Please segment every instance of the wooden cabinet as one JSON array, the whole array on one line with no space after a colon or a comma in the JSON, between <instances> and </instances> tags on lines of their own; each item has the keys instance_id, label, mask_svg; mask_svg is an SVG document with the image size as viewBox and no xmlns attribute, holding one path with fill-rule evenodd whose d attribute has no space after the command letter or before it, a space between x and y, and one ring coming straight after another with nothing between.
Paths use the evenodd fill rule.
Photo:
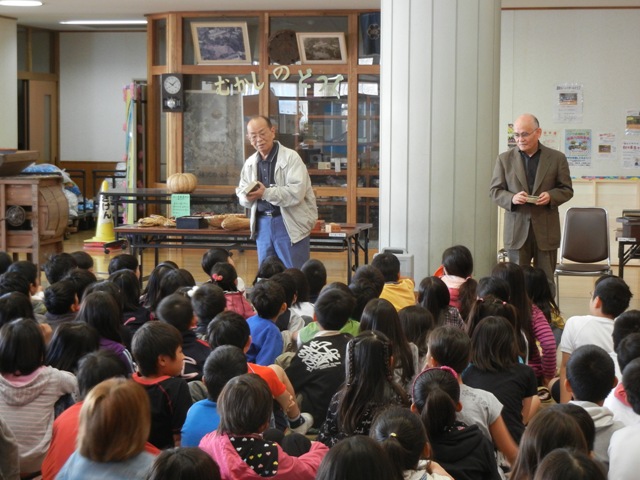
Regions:
<instances>
[{"instance_id":1,"label":"wooden cabinet","mask_svg":"<svg viewBox=\"0 0 640 480\"><path fill-rule=\"evenodd\" d=\"M372 46L371 35L379 35L379 11L340 10L336 11L208 12L180 12L149 16L148 41L150 48L148 72L149 95L148 110L149 126L147 187L161 187L170 173L186 171L198 175L200 187L211 189L222 194L233 193L244 161L254 151L244 136L246 121L253 115L267 115L276 126L278 139L282 144L299 152L308 169L315 189L322 218L328 221L354 223L376 218L372 239L377 239L377 216L379 145L379 52ZM344 59L322 63L275 63L296 55L283 56L283 51L297 52L296 36L300 33L344 36L346 47ZM203 61L201 40L192 32L201 25L218 35L227 25L236 29L242 39L232 45L243 61ZM185 86L185 112L162 113L160 106L160 75L166 73L182 73Z\"/></svg>"}]
</instances>

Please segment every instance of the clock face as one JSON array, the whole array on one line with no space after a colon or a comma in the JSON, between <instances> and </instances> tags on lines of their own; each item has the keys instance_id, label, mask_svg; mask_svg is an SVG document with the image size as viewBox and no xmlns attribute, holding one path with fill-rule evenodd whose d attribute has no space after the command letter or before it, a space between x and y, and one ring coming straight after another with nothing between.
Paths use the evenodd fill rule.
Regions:
<instances>
[{"instance_id":1,"label":"clock face","mask_svg":"<svg viewBox=\"0 0 640 480\"><path fill-rule=\"evenodd\" d=\"M166 92L170 94L177 94L181 89L181 82L179 78L173 75L165 77L163 85Z\"/></svg>"}]
</instances>

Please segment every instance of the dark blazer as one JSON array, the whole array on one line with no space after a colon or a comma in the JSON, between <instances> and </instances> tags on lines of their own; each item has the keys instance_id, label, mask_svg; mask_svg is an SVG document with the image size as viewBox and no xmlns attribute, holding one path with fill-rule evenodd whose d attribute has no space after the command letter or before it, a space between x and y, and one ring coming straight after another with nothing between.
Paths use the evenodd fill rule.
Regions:
<instances>
[{"instance_id":1,"label":"dark blazer","mask_svg":"<svg viewBox=\"0 0 640 480\"><path fill-rule=\"evenodd\" d=\"M515 147L499 155L496 162L490 188L490 196L497 205L505 209L504 230L504 248L516 250L522 247L528 235L530 224L533 228L539 250L551 250L559 248L561 235L558 206L571 199L573 195L572 182L566 157L563 153L538 144L541 151L533 192L529 192L525 170L519 149ZM533 204L513 205L512 200L513 196L520 191L525 191L531 195L539 195L543 192L548 192L551 198L549 205L537 206Z\"/></svg>"}]
</instances>

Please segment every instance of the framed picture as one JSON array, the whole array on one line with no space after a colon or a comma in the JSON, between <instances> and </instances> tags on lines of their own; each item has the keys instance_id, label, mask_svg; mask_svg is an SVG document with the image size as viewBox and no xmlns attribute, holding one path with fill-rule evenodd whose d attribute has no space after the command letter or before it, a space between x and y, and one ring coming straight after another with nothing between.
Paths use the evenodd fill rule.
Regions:
<instances>
[{"instance_id":1,"label":"framed picture","mask_svg":"<svg viewBox=\"0 0 640 480\"><path fill-rule=\"evenodd\" d=\"M344 32L332 32L330 33L297 33L297 40L299 48L301 63L306 64L343 64L347 62L347 52Z\"/></svg>"},{"instance_id":2,"label":"framed picture","mask_svg":"<svg viewBox=\"0 0 640 480\"><path fill-rule=\"evenodd\" d=\"M196 61L198 65L217 64L251 64L251 56L247 24L246 22L193 22L191 26Z\"/></svg>"}]
</instances>

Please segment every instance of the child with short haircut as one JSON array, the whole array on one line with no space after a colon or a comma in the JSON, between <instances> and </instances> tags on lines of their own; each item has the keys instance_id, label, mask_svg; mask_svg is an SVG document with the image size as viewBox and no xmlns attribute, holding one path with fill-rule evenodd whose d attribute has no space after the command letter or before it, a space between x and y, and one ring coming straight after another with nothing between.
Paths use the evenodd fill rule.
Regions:
<instances>
[{"instance_id":1,"label":"child with short haircut","mask_svg":"<svg viewBox=\"0 0 640 480\"><path fill-rule=\"evenodd\" d=\"M0 251L0 274L1 274L5 273L13 261L13 259L11 255L5 251Z\"/></svg>"},{"instance_id":2,"label":"child with short haircut","mask_svg":"<svg viewBox=\"0 0 640 480\"><path fill-rule=\"evenodd\" d=\"M79 268L74 268L69 272L65 278L74 281L76 288L75 288L78 299L80 303L82 302L85 290L90 285L97 282L97 278L94 273L90 270L83 269Z\"/></svg>"},{"instance_id":3,"label":"child with short haircut","mask_svg":"<svg viewBox=\"0 0 640 480\"><path fill-rule=\"evenodd\" d=\"M590 415L594 421L596 429L596 435L594 448L595 458L608 466L608 450L611 438L615 431L623 428L623 424L614 420L612 411L602 405L605 399L617 382L615 375L614 363L606 351L595 345L583 345L575 350L567 363L566 372L567 377L565 386L568 392L573 394L574 400L571 402L585 409Z\"/></svg>"},{"instance_id":4,"label":"child with short haircut","mask_svg":"<svg viewBox=\"0 0 640 480\"><path fill-rule=\"evenodd\" d=\"M315 303L322 289L327 284L327 273L326 268L320 260L314 259L309 259L302 265L301 270L307 278L309 286L309 300L311 303Z\"/></svg>"},{"instance_id":5,"label":"child with short haircut","mask_svg":"<svg viewBox=\"0 0 640 480\"><path fill-rule=\"evenodd\" d=\"M184 354L184 364L181 377L187 381L201 380L202 376L204 364L211 351L210 346L204 341L197 338L194 329L196 321L190 299L180 294L176 293L164 298L160 303L156 311L158 319L176 327L182 336L182 350Z\"/></svg>"},{"instance_id":6,"label":"child with short haircut","mask_svg":"<svg viewBox=\"0 0 640 480\"><path fill-rule=\"evenodd\" d=\"M3 325L19 318L34 318L33 307L27 295L19 292L11 292L0 296L0 328Z\"/></svg>"},{"instance_id":7,"label":"child with short haircut","mask_svg":"<svg viewBox=\"0 0 640 480\"><path fill-rule=\"evenodd\" d=\"M119 270L125 269L133 271L139 279L140 272L139 267L139 263L138 258L130 254L123 253L115 256L110 261L108 267L108 271L109 275L110 275Z\"/></svg>"},{"instance_id":8,"label":"child with short haircut","mask_svg":"<svg viewBox=\"0 0 640 480\"><path fill-rule=\"evenodd\" d=\"M317 442L312 442L309 452L297 457L287 455L278 444L264 439L260 435L268 426L272 411L271 393L266 382L256 375L244 374L230 380L223 389L218 400L218 409L220 416L220 423L217 430L205 436L200 443L200 448L210 455L219 466L222 478L229 479L257 479L268 477L276 480L281 479L310 480L314 479L318 467L328 448Z\"/></svg>"},{"instance_id":9,"label":"child with short haircut","mask_svg":"<svg viewBox=\"0 0 640 480\"><path fill-rule=\"evenodd\" d=\"M352 336L340 331L345 325L353 308L355 301L352 295L340 289L334 288L322 292L316 302L315 307L315 313L318 330L311 340L303 343L293 357L289 366L286 371L296 392L302 397L301 405L303 410L312 414L315 420L314 427L318 428L324 419L331 399L344 381L346 360L345 355L346 347Z\"/></svg>"},{"instance_id":10,"label":"child with short haircut","mask_svg":"<svg viewBox=\"0 0 640 480\"><path fill-rule=\"evenodd\" d=\"M453 369L445 367L427 368L417 376L413 386L413 403L410 410L420 415L428 436L432 452L432 456L455 480L496 479L501 479L491 443L481 432L477 425L467 425L459 421L456 414L461 408L459 399L460 387Z\"/></svg>"},{"instance_id":11,"label":"child with short haircut","mask_svg":"<svg viewBox=\"0 0 640 480\"><path fill-rule=\"evenodd\" d=\"M598 462L583 452L566 448L558 448L548 453L541 461L532 480L607 480L607 473L601 463Z\"/></svg>"},{"instance_id":12,"label":"child with short haircut","mask_svg":"<svg viewBox=\"0 0 640 480\"><path fill-rule=\"evenodd\" d=\"M196 447L182 447L163 451L156 459L146 480L220 480L221 478L218 466L214 460L202 450Z\"/></svg>"},{"instance_id":13,"label":"child with short haircut","mask_svg":"<svg viewBox=\"0 0 640 480\"><path fill-rule=\"evenodd\" d=\"M460 402L463 408L456 413L457 420L469 425L477 425L482 432L504 456L510 464L514 463L517 454L518 448L507 428L502 415L503 405L493 394L488 391L468 386L463 383L462 374L469 364L471 349L471 342L467 334L458 328L450 325L445 325L434 328L429 337L426 367L448 366L456 372L460 390Z\"/></svg>"},{"instance_id":14,"label":"child with short haircut","mask_svg":"<svg viewBox=\"0 0 640 480\"><path fill-rule=\"evenodd\" d=\"M222 345L213 350L206 360L204 368L203 382L207 391L207 398L194 403L189 410L182 428L182 438L181 445L186 446L198 446L203 437L217 428L219 423L219 415L217 409L217 400L222 389L230 379L248 372L246 357L240 348L230 345Z\"/></svg>"},{"instance_id":15,"label":"child with short haircut","mask_svg":"<svg viewBox=\"0 0 640 480\"><path fill-rule=\"evenodd\" d=\"M565 325L560 345L562 356L559 385L560 391L559 399L562 404L570 400L570 394L565 390L566 366L574 350L583 345L593 344L601 347L607 352L614 352L612 335L614 324L614 320L628 308L632 294L628 286L623 279L613 276L602 276L595 282L595 288L589 306L590 314L583 316L575 316L568 319Z\"/></svg>"},{"instance_id":16,"label":"child with short haircut","mask_svg":"<svg viewBox=\"0 0 640 480\"><path fill-rule=\"evenodd\" d=\"M314 306L309 299L309 284L306 276L299 268L287 268L284 273L292 277L296 287L296 298L290 309L302 317L306 324L310 323L313 319L314 313Z\"/></svg>"},{"instance_id":17,"label":"child with short haircut","mask_svg":"<svg viewBox=\"0 0 640 480\"><path fill-rule=\"evenodd\" d=\"M385 283L382 273L376 268L371 265L365 265L358 268L352 279L349 287L356 299L356 305L352 314L352 318L359 322L366 304L371 300L375 298L379 298L384 288Z\"/></svg>"},{"instance_id":18,"label":"child with short haircut","mask_svg":"<svg viewBox=\"0 0 640 480\"><path fill-rule=\"evenodd\" d=\"M277 365L262 366L251 362L247 362L249 372L256 374L265 380L269 386L274 399L279 405L287 418L288 426L296 433L305 434L313 424L313 419L309 413L301 413L296 400L296 393L285 371ZM225 311L216 316L209 325L208 332L208 341L214 351L222 345L231 345L242 349L245 354L250 347L252 341L248 324L237 312ZM277 420L275 428L279 428ZM280 428L285 429L286 425Z\"/></svg>"},{"instance_id":19,"label":"child with short haircut","mask_svg":"<svg viewBox=\"0 0 640 480\"><path fill-rule=\"evenodd\" d=\"M396 477L408 480L450 480L451 478L443 468L435 462L428 460L430 453L426 431L419 416L405 408L397 407L390 407L379 413L371 427L370 437L378 441L387 453L396 472Z\"/></svg>"},{"instance_id":20,"label":"child with short haircut","mask_svg":"<svg viewBox=\"0 0 640 480\"><path fill-rule=\"evenodd\" d=\"M79 303L75 287L75 283L69 279L67 280L62 280L47 287L44 292L44 303L47 310L45 316L47 323L51 326L54 331L60 324L75 321L79 307Z\"/></svg>"},{"instance_id":21,"label":"child with short haircut","mask_svg":"<svg viewBox=\"0 0 640 480\"><path fill-rule=\"evenodd\" d=\"M280 331L276 325L276 320L287 308L284 290L277 282L264 280L255 285L251 293L251 301L258 314L247 319L252 338L252 343L247 352L247 357L250 362L266 366L273 364L277 356L283 352L283 341Z\"/></svg>"},{"instance_id":22,"label":"child with short haircut","mask_svg":"<svg viewBox=\"0 0 640 480\"><path fill-rule=\"evenodd\" d=\"M226 309L226 298L222 289L216 285L209 283L205 283L196 288L191 295L192 307L197 318L196 335L200 338L206 340L208 326L214 317Z\"/></svg>"},{"instance_id":23,"label":"child with short haircut","mask_svg":"<svg viewBox=\"0 0 640 480\"><path fill-rule=\"evenodd\" d=\"M214 265L218 263L227 263L236 268L232 252L224 248L214 247L207 251L202 257L201 264L203 270L209 280L211 280L211 272ZM244 293L246 286L244 280L237 276L237 290Z\"/></svg>"},{"instance_id":24,"label":"child with short haircut","mask_svg":"<svg viewBox=\"0 0 640 480\"><path fill-rule=\"evenodd\" d=\"M141 480L145 479L154 459L153 455L145 451L145 445L150 429L150 409L149 400L143 389L133 381L120 378L111 378L100 383L90 391L81 407L77 446L77 451L70 456L56 478L60 480L72 480L80 478L126 478L134 480Z\"/></svg>"},{"instance_id":25,"label":"child with short haircut","mask_svg":"<svg viewBox=\"0 0 640 480\"><path fill-rule=\"evenodd\" d=\"M604 406L613 412L614 419L622 423L627 426L640 423L640 415L636 414L628 401L623 382L619 382L616 386L605 399ZM622 371L632 360L640 357L640 332L638 333L632 333L623 338L616 347L617 357L616 363ZM622 379L622 375L616 377ZM623 314L618 319L622 318Z\"/></svg>"},{"instance_id":26,"label":"child with short haircut","mask_svg":"<svg viewBox=\"0 0 640 480\"><path fill-rule=\"evenodd\" d=\"M74 259L76 261L77 267L81 269L86 270L93 272L94 262L92 256L82 250L78 250L80 251L75 251L70 254Z\"/></svg>"},{"instance_id":27,"label":"child with short haircut","mask_svg":"<svg viewBox=\"0 0 640 480\"><path fill-rule=\"evenodd\" d=\"M40 284L39 277L38 267L31 261L24 260L15 262L6 270L9 272L14 272L18 273L28 280L29 284L29 295L33 305L34 313L42 315L46 314L46 308L43 302L43 290Z\"/></svg>"},{"instance_id":28,"label":"child with short haircut","mask_svg":"<svg viewBox=\"0 0 640 480\"><path fill-rule=\"evenodd\" d=\"M608 453L610 461L609 466L609 479L632 479L637 478L640 467L640 457L637 453L636 447L640 442L640 422L621 429L615 432L611 439ZM640 415L640 358L636 358L629 363L623 370L623 382L628 401L637 415Z\"/></svg>"},{"instance_id":29,"label":"child with short haircut","mask_svg":"<svg viewBox=\"0 0 640 480\"><path fill-rule=\"evenodd\" d=\"M613 345L613 351L609 353L614 361L616 372L616 378L621 379L622 377L622 371L624 367L620 366L617 357L618 348L622 341L628 336L634 333L640 333L640 310L627 310L617 317L614 323L612 335Z\"/></svg>"},{"instance_id":30,"label":"child with short haircut","mask_svg":"<svg viewBox=\"0 0 640 480\"><path fill-rule=\"evenodd\" d=\"M382 252L375 256L372 261L371 265L380 270L385 280L385 284L382 292L380 298L388 300L398 311L405 307L416 303L414 290L415 286L413 279L400 276L400 264L399 260L394 254L387 252Z\"/></svg>"},{"instance_id":31,"label":"child with short haircut","mask_svg":"<svg viewBox=\"0 0 640 480\"><path fill-rule=\"evenodd\" d=\"M41 330L34 319L19 319L6 324L0 328L0 414L14 435L18 444L20 460L20 474L24 477L30 476L40 471L42 463L49 447L54 416L54 404L63 395L77 392L77 382L74 375L44 365L45 343Z\"/></svg>"},{"instance_id":32,"label":"child with short haircut","mask_svg":"<svg viewBox=\"0 0 640 480\"><path fill-rule=\"evenodd\" d=\"M158 448L162 449L180 445L180 433L188 410L192 403L187 383L179 377L183 367L184 355L182 351L182 337L179 331L173 326L163 322L147 322L134 335L132 345L133 354L139 370L133 376L134 381L145 387L151 401L151 431L148 441Z\"/></svg>"},{"instance_id":33,"label":"child with short haircut","mask_svg":"<svg viewBox=\"0 0 640 480\"><path fill-rule=\"evenodd\" d=\"M30 281L21 274L17 272L6 272L0 275L0 295L3 295L7 293L18 292L28 295L30 294Z\"/></svg>"},{"instance_id":34,"label":"child with short haircut","mask_svg":"<svg viewBox=\"0 0 640 480\"><path fill-rule=\"evenodd\" d=\"M237 286L237 282L238 278L237 273L233 265L229 263L222 263L218 262L212 267L210 273L211 282L215 285L219 286L224 292L226 300L226 309L235 311L240 314L246 319L252 316L256 313L251 305L244 296L244 292L240 291Z\"/></svg>"},{"instance_id":35,"label":"child with short haircut","mask_svg":"<svg viewBox=\"0 0 640 480\"><path fill-rule=\"evenodd\" d=\"M63 279L72 269L78 266L74 257L68 253L59 253L51 256L43 267L49 285L52 285Z\"/></svg>"},{"instance_id":36,"label":"child with short haircut","mask_svg":"<svg viewBox=\"0 0 640 480\"><path fill-rule=\"evenodd\" d=\"M275 282L282 287L285 294L285 302L287 307L285 311L279 315L276 321L276 326L282 331L296 332L303 328L305 324L304 320L300 316L291 309L296 300L296 293L297 289L294 281L292 277L283 272L274 275L269 279L274 282Z\"/></svg>"}]
</instances>

